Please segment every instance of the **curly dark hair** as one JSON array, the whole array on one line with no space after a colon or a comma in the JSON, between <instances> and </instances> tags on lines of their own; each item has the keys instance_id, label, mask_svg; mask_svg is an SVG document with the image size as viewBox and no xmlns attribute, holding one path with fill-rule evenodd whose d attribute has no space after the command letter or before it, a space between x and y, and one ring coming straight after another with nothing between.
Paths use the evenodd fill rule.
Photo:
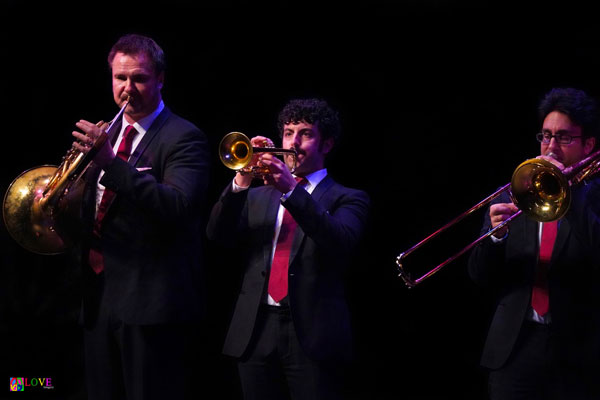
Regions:
<instances>
[{"instance_id":1,"label":"curly dark hair","mask_svg":"<svg viewBox=\"0 0 600 400\"><path fill-rule=\"evenodd\" d=\"M108 59L109 68L112 68L112 62L117 52L131 55L134 54L144 53L149 57L152 62L154 70L157 75L164 71L166 67L165 56L161 47L151 38L137 34L128 34L119 38L117 42L112 47L108 55L107 61Z\"/></svg>"},{"instance_id":2,"label":"curly dark hair","mask_svg":"<svg viewBox=\"0 0 600 400\"><path fill-rule=\"evenodd\" d=\"M318 126L322 141L329 138L333 138L336 144L341 137L341 125L339 119L338 113L331 108L326 101L320 99L312 98L310 99L294 99L288 102L279 114L277 125L280 137L282 137L284 124L304 122Z\"/></svg>"},{"instance_id":3,"label":"curly dark hair","mask_svg":"<svg viewBox=\"0 0 600 400\"><path fill-rule=\"evenodd\" d=\"M582 134L585 138L592 137L598 138L599 121L597 104L594 98L585 93L584 91L573 88L554 88L547 93L540 103L538 109L540 120L543 122L547 115L554 111L560 112L568 116L572 122L580 126L582 130Z\"/></svg>"}]
</instances>

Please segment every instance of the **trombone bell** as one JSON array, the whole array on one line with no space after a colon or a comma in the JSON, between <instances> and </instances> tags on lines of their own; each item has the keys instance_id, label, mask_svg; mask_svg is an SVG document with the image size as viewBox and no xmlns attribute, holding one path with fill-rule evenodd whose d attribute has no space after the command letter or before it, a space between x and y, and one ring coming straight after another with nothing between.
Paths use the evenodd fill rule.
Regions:
<instances>
[{"instance_id":1,"label":"trombone bell","mask_svg":"<svg viewBox=\"0 0 600 400\"><path fill-rule=\"evenodd\" d=\"M515 205L527 216L539 222L547 222L557 220L564 216L570 207L571 193L568 179L558 168L551 163L543 159L533 158L520 164L514 172L511 181L511 197Z\"/></svg>"}]
</instances>

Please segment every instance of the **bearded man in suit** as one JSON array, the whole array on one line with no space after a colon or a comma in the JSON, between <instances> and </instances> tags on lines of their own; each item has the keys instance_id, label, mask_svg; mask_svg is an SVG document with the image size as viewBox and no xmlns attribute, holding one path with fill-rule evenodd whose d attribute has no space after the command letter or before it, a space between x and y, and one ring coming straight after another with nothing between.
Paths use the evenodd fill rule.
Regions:
<instances>
[{"instance_id":1,"label":"bearded man in suit","mask_svg":"<svg viewBox=\"0 0 600 400\"><path fill-rule=\"evenodd\" d=\"M263 186L251 187L252 176L238 172L213 208L207 230L209 238L237 248L244 265L243 281L224 346L224 353L237 358L244 399L281 399L289 393L293 399L335 399L343 397L343 367L352 355L350 318L344 290L344 276L366 226L369 200L365 192L345 187L334 181L325 168L325 159L340 138L340 125L337 113L322 99L299 99L288 102L279 115L278 126L283 148L297 151L296 169L292 175L293 158L287 154L282 161L271 153L257 153L253 163L269 170L263 178ZM270 140L259 136L251 139L252 146L259 147Z\"/></svg>"}]
</instances>

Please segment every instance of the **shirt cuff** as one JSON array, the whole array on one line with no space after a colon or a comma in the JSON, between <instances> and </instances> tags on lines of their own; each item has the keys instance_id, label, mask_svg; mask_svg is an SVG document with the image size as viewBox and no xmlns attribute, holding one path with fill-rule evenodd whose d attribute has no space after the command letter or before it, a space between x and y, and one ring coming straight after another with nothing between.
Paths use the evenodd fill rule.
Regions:
<instances>
[{"instance_id":1,"label":"shirt cuff","mask_svg":"<svg viewBox=\"0 0 600 400\"><path fill-rule=\"evenodd\" d=\"M490 237L494 244L495 243L502 243L508 236L508 230L505 235L501 238L498 238L493 235L490 236Z\"/></svg>"},{"instance_id":2,"label":"shirt cuff","mask_svg":"<svg viewBox=\"0 0 600 400\"><path fill-rule=\"evenodd\" d=\"M288 192L283 194L280 198L281 203L285 202L291 195L293 191L293 189Z\"/></svg>"},{"instance_id":3,"label":"shirt cuff","mask_svg":"<svg viewBox=\"0 0 600 400\"><path fill-rule=\"evenodd\" d=\"M240 186L235 183L235 177L232 182L232 192L234 193L238 193L243 191L249 189L250 186L246 187Z\"/></svg>"}]
</instances>

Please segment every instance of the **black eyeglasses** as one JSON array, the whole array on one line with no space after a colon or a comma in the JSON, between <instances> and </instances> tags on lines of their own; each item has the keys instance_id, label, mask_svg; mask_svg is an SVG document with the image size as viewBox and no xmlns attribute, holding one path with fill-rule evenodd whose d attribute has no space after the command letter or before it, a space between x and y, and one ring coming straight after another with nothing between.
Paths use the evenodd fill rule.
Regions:
<instances>
[{"instance_id":1,"label":"black eyeglasses","mask_svg":"<svg viewBox=\"0 0 600 400\"><path fill-rule=\"evenodd\" d=\"M571 143L574 138L580 138L583 136L574 136L566 134L556 134L554 135L548 132L538 132L536 136L537 141L541 143L548 144L550 143L553 136L559 144L566 145Z\"/></svg>"}]
</instances>

